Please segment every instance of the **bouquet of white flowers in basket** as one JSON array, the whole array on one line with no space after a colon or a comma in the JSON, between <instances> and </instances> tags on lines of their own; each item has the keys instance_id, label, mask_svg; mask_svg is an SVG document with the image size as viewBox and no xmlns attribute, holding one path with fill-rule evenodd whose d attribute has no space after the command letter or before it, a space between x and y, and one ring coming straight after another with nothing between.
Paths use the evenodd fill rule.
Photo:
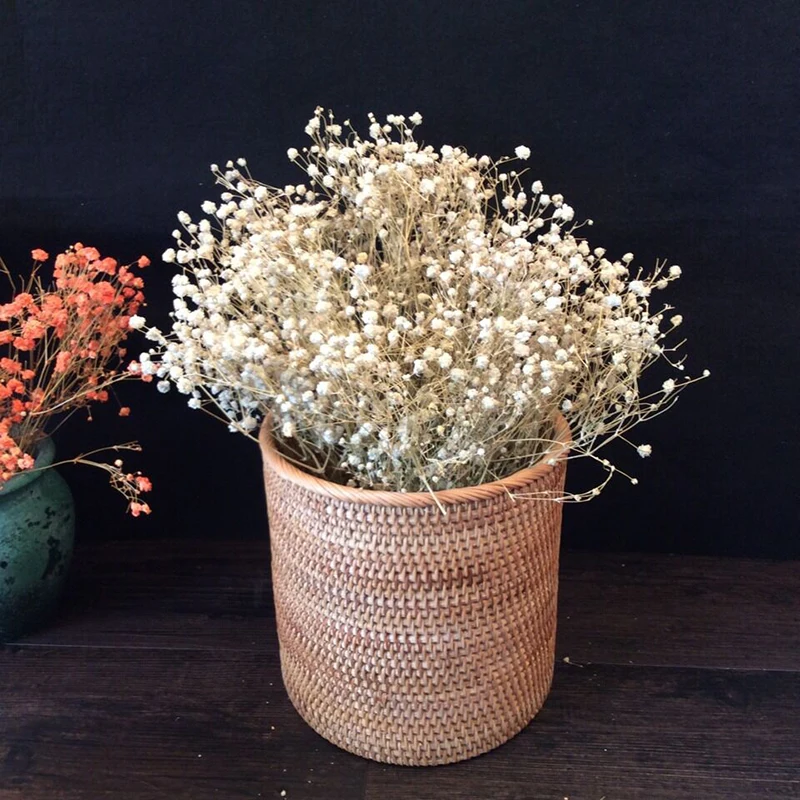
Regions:
<instances>
[{"instance_id":1,"label":"bouquet of white flowers in basket","mask_svg":"<svg viewBox=\"0 0 800 800\"><path fill-rule=\"evenodd\" d=\"M503 477L535 462L553 444L555 419L561 413L570 424L572 456L590 456L605 468L604 479L591 491L566 496L579 501L596 495L616 472L637 481L597 453L610 440L624 440L644 458L652 448L627 438L631 428L671 407L681 389L691 382L669 338L682 319L654 298L682 273L679 267L658 263L650 273L635 266L632 253L613 261L582 237L571 206L527 175L528 147L518 146L512 158L474 157L461 147L424 145L416 138L421 115L389 115L383 125L371 114L368 138L318 108L306 128L312 144L287 154L304 172L300 182L277 189L253 180L243 159L212 170L224 190L219 202L203 202L204 220L194 221L182 211L176 248L165 251L164 260L184 267L173 279L174 299L172 332L146 329L155 346L133 367L186 395L191 408L206 409L249 437L268 414L280 447L308 470L352 486L410 492L472 486ZM645 369L661 361L676 374L646 392L641 386ZM131 326L148 327L140 316Z\"/></svg>"}]
</instances>

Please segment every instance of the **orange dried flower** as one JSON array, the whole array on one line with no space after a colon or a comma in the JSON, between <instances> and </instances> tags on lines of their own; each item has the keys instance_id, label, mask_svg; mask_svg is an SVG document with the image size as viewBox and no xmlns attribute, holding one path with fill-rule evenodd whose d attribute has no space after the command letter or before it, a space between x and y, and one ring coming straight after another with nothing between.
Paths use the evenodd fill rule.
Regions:
<instances>
[{"instance_id":1,"label":"orange dried flower","mask_svg":"<svg viewBox=\"0 0 800 800\"><path fill-rule=\"evenodd\" d=\"M54 371L57 373L61 373L65 372L73 356L70 351L60 351L56 357Z\"/></svg>"},{"instance_id":2,"label":"orange dried flower","mask_svg":"<svg viewBox=\"0 0 800 800\"><path fill-rule=\"evenodd\" d=\"M111 275L115 275L117 268L117 261L112 258L105 258L94 263L93 266L98 272L102 272Z\"/></svg>"},{"instance_id":3,"label":"orange dried flower","mask_svg":"<svg viewBox=\"0 0 800 800\"><path fill-rule=\"evenodd\" d=\"M135 478L135 482L139 491L142 492L148 492L152 490L152 483L149 478L140 475Z\"/></svg>"},{"instance_id":4,"label":"orange dried flower","mask_svg":"<svg viewBox=\"0 0 800 800\"><path fill-rule=\"evenodd\" d=\"M96 248L92 247L81 247L79 250L77 243L75 247L78 256L85 259L90 262L100 259L100 254Z\"/></svg>"},{"instance_id":5,"label":"orange dried flower","mask_svg":"<svg viewBox=\"0 0 800 800\"><path fill-rule=\"evenodd\" d=\"M133 517L137 517L141 514L151 514L151 509L147 503L142 503L134 501L130 503L130 511Z\"/></svg>"},{"instance_id":6,"label":"orange dried flower","mask_svg":"<svg viewBox=\"0 0 800 800\"><path fill-rule=\"evenodd\" d=\"M86 393L87 399L91 401L103 402L107 402L109 397L108 392L104 390L98 391L90 391Z\"/></svg>"},{"instance_id":7,"label":"orange dried flower","mask_svg":"<svg viewBox=\"0 0 800 800\"><path fill-rule=\"evenodd\" d=\"M45 287L38 275L40 264L48 259L48 253L39 248L30 252L36 263L10 302L0 305L0 345L9 348L8 356L0 357L0 485L16 473L33 466L32 450L44 435L50 418L85 407L91 420L91 403L108 401L110 386L122 380L144 377L121 362L126 352L125 341L130 332L129 319L137 313L144 300L142 279L110 257L102 257L98 249L78 243L56 257L52 284ZM108 472L113 486L125 496L134 515L151 513L149 506L138 501L141 492L151 490L150 480L123 473L115 464L104 464L79 456L73 461L97 466ZM151 262L143 255L134 264L141 268ZM119 410L120 416L127 417L131 410L126 405ZM133 442L118 449L139 450Z\"/></svg>"},{"instance_id":8,"label":"orange dried flower","mask_svg":"<svg viewBox=\"0 0 800 800\"><path fill-rule=\"evenodd\" d=\"M13 342L13 346L18 350L22 352L29 352L33 350L35 344L35 340L25 337L20 336L15 338Z\"/></svg>"},{"instance_id":9,"label":"orange dried flower","mask_svg":"<svg viewBox=\"0 0 800 800\"><path fill-rule=\"evenodd\" d=\"M10 374L15 374L22 370L21 364L17 360L5 357L0 358L0 371Z\"/></svg>"}]
</instances>

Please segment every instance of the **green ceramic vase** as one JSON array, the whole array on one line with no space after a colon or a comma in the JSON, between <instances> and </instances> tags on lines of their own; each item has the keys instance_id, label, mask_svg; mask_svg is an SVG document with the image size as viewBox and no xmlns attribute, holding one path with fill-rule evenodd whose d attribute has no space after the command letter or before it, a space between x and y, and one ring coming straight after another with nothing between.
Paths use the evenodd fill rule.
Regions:
<instances>
[{"instance_id":1,"label":"green ceramic vase","mask_svg":"<svg viewBox=\"0 0 800 800\"><path fill-rule=\"evenodd\" d=\"M64 586L73 549L74 535L74 502L68 485L53 468L40 471L24 472L13 477L0 489L0 641L12 641L32 631L46 621L56 608ZM47 467L53 463L55 450L51 439L45 438L36 450L35 468Z\"/></svg>"}]
</instances>

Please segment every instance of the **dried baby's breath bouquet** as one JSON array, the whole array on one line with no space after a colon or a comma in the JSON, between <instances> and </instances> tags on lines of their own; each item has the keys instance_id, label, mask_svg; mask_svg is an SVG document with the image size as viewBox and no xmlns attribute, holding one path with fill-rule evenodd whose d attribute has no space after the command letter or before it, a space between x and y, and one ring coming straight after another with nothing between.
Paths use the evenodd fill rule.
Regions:
<instances>
[{"instance_id":1,"label":"dried baby's breath bouquet","mask_svg":"<svg viewBox=\"0 0 800 800\"><path fill-rule=\"evenodd\" d=\"M207 200L201 208L209 218L196 222L181 211L176 249L167 249L163 260L184 266L172 280L175 294L172 331L146 330L155 347L134 367L189 396L189 405L220 415L232 429L252 436L261 419L271 411L278 440L299 455L306 468L363 487L406 491L433 490L482 484L532 464L553 444L555 417L562 412L573 430L572 454L595 458L608 473L596 489L568 497L580 500L596 495L618 469L596 453L613 438L628 442L643 457L650 454L650 445L633 443L625 436L633 426L665 410L692 379L682 375L683 363L664 341L682 322L667 305L652 305L653 295L680 276L680 267L658 264L648 275L634 266L632 253L614 262L579 236L573 210L559 194L548 194L515 163L529 159L529 148L518 146L515 158L472 157L463 148L424 146L415 136L422 117L389 115L383 125L370 114L369 139L318 108L306 128L312 145L287 154L303 171L303 182L275 189L252 179L243 160L211 169L224 189L219 204ZM679 371L653 391L641 390L642 373L657 360Z\"/></svg>"}]
</instances>

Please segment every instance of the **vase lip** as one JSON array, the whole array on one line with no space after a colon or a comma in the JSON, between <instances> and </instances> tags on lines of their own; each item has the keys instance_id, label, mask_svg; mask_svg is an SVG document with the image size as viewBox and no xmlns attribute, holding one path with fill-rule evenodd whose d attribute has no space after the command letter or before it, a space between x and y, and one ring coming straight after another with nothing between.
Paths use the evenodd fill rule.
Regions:
<instances>
[{"instance_id":1,"label":"vase lip","mask_svg":"<svg viewBox=\"0 0 800 800\"><path fill-rule=\"evenodd\" d=\"M485 499L525 487L548 474L567 458L571 442L571 434L568 423L561 413L557 413L555 420L555 436L552 444L537 462L504 478L476 486L440 490L433 492L402 492L349 487L317 477L300 469L282 456L277 450L272 432L272 415L268 414L262 423L259 433L259 440L265 471L267 466L280 477L317 494L355 504L400 507L423 507L464 503Z\"/></svg>"},{"instance_id":2,"label":"vase lip","mask_svg":"<svg viewBox=\"0 0 800 800\"><path fill-rule=\"evenodd\" d=\"M55 446L51 436L44 436L36 445L34 450L35 456L34 467L16 474L0 486L0 500L21 489L41 477L47 468L52 465L55 457Z\"/></svg>"}]
</instances>

